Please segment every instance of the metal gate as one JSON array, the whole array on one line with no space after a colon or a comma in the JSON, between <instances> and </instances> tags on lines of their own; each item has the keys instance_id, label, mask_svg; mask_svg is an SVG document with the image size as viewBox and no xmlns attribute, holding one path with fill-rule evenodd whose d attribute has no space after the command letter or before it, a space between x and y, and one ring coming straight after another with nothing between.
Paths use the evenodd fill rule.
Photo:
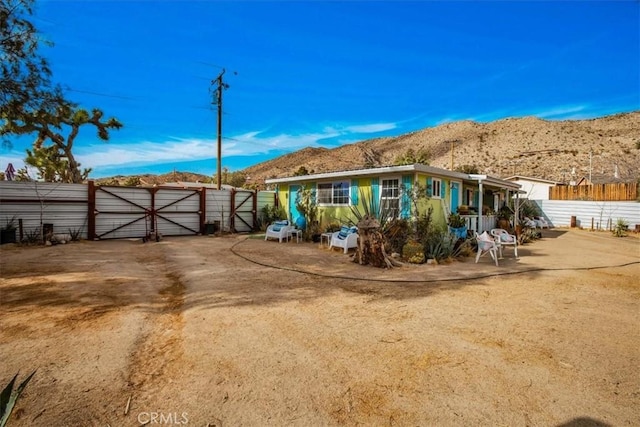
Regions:
<instances>
[{"instance_id":1,"label":"metal gate","mask_svg":"<svg viewBox=\"0 0 640 427\"><path fill-rule=\"evenodd\" d=\"M148 233L157 229L163 235L188 235L200 233L203 218L203 202L202 189L189 189L161 187L149 188L96 186L92 188L90 183L89 210L89 231L94 230L93 235L90 239L134 238L143 237Z\"/></svg>"},{"instance_id":2,"label":"metal gate","mask_svg":"<svg viewBox=\"0 0 640 427\"><path fill-rule=\"evenodd\" d=\"M256 192L248 190L232 190L231 195L232 206L231 219L231 229L235 232L248 232L252 231L256 228L257 202Z\"/></svg>"}]
</instances>

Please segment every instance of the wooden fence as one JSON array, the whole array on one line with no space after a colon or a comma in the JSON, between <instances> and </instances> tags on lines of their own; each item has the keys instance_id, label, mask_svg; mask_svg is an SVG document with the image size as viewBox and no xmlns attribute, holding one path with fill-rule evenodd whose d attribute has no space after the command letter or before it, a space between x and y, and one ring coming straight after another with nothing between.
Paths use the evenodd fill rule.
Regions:
<instances>
[{"instance_id":1,"label":"wooden fence","mask_svg":"<svg viewBox=\"0 0 640 427\"><path fill-rule=\"evenodd\" d=\"M549 188L549 200L578 200L601 201L634 201L639 199L638 190L638 186L635 181L630 183L595 184L589 185L570 186L564 185L560 185Z\"/></svg>"}]
</instances>

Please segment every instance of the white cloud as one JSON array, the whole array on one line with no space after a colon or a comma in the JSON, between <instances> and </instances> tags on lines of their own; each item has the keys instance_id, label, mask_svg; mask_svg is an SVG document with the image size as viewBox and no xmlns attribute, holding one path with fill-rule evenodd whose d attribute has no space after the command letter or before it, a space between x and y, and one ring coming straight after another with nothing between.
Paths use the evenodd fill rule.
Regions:
<instances>
[{"instance_id":1,"label":"white cloud","mask_svg":"<svg viewBox=\"0 0 640 427\"><path fill-rule=\"evenodd\" d=\"M563 118L567 116L575 116L576 113L584 112L588 107L587 105L576 105L572 106L563 106L555 107L550 109L537 112L532 114L540 118Z\"/></svg>"},{"instance_id":2,"label":"white cloud","mask_svg":"<svg viewBox=\"0 0 640 427\"><path fill-rule=\"evenodd\" d=\"M163 141L147 141L125 144L95 144L87 146L76 146L75 156L83 168L108 168L116 166L145 166L157 164L203 160L217 157L217 138L206 139L173 137ZM288 152L308 147L335 146L364 139L370 134L397 128L397 123L372 123L351 125L339 124L304 133L282 133L270 136L267 131L253 131L223 139L222 151L224 156L247 156L267 153L273 151ZM24 155L13 150L2 157L2 169L10 162L18 169L24 166Z\"/></svg>"},{"instance_id":3,"label":"white cloud","mask_svg":"<svg viewBox=\"0 0 640 427\"><path fill-rule=\"evenodd\" d=\"M10 162L16 170L24 166L24 160L25 154L20 157L16 154L12 152L11 154L7 155L2 155L0 166L2 170L0 171L4 172L7 167Z\"/></svg>"},{"instance_id":4,"label":"white cloud","mask_svg":"<svg viewBox=\"0 0 640 427\"><path fill-rule=\"evenodd\" d=\"M76 156L83 166L93 168L115 166L157 164L180 161L190 161L214 158L217 156L217 139L202 139L174 138L166 141L154 142L147 141L130 144L109 144L93 145L78 151ZM222 148L223 156L244 156L266 153L270 151L291 151L312 146L320 146L328 140L346 136L350 139L357 139L357 135L375 133L396 128L396 123L375 123L358 125L340 125L325 127L320 131L296 134L290 133L283 133L275 135L267 135L265 131L253 131L223 139Z\"/></svg>"},{"instance_id":5,"label":"white cloud","mask_svg":"<svg viewBox=\"0 0 640 427\"><path fill-rule=\"evenodd\" d=\"M78 150L76 157L83 167L89 167L93 168L106 166L130 164L142 164L163 163L173 161L186 161L214 157L216 152L216 142L198 139L180 139L163 142L143 142L136 144L119 145L109 144L95 145Z\"/></svg>"},{"instance_id":6,"label":"white cloud","mask_svg":"<svg viewBox=\"0 0 640 427\"><path fill-rule=\"evenodd\" d=\"M345 127L344 130L350 133L375 133L393 129L397 127L397 123L374 123L376 124L354 125Z\"/></svg>"},{"instance_id":7,"label":"white cloud","mask_svg":"<svg viewBox=\"0 0 640 427\"><path fill-rule=\"evenodd\" d=\"M444 118L439 120L434 123L434 126L437 126L453 122L460 120L450 117L446 117Z\"/></svg>"}]
</instances>

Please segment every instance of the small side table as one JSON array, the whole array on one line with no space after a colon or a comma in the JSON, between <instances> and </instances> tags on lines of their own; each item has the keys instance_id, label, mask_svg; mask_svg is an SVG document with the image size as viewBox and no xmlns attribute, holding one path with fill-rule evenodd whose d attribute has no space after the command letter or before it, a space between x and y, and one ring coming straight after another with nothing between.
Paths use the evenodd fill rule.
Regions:
<instances>
[{"instance_id":1,"label":"small side table","mask_svg":"<svg viewBox=\"0 0 640 427\"><path fill-rule=\"evenodd\" d=\"M330 244L333 233L322 233L321 236L321 245L323 244L323 240L327 239L326 240L326 245L329 246L330 246Z\"/></svg>"},{"instance_id":2,"label":"small side table","mask_svg":"<svg viewBox=\"0 0 640 427\"><path fill-rule=\"evenodd\" d=\"M302 230L300 229L294 229L290 231L290 235L288 236L292 239L294 234L296 237L296 242L299 243L302 238Z\"/></svg>"}]
</instances>

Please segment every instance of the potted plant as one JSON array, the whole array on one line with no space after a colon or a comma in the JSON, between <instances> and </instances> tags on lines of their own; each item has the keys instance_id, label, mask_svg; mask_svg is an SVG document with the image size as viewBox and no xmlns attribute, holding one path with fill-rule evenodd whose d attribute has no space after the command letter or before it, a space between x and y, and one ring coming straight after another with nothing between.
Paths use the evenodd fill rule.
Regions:
<instances>
[{"instance_id":1,"label":"potted plant","mask_svg":"<svg viewBox=\"0 0 640 427\"><path fill-rule=\"evenodd\" d=\"M17 227L16 222L16 217L14 216L11 218L6 218L5 223L0 230L0 244L11 243L16 243L16 231Z\"/></svg>"},{"instance_id":2,"label":"potted plant","mask_svg":"<svg viewBox=\"0 0 640 427\"><path fill-rule=\"evenodd\" d=\"M456 236L457 238L464 239L467 237L467 228L465 219L458 214L453 213L448 216L448 221L450 232Z\"/></svg>"},{"instance_id":3,"label":"potted plant","mask_svg":"<svg viewBox=\"0 0 640 427\"><path fill-rule=\"evenodd\" d=\"M468 205L460 205L459 207L458 205L457 211L459 215L469 215L470 212L469 207Z\"/></svg>"}]
</instances>

